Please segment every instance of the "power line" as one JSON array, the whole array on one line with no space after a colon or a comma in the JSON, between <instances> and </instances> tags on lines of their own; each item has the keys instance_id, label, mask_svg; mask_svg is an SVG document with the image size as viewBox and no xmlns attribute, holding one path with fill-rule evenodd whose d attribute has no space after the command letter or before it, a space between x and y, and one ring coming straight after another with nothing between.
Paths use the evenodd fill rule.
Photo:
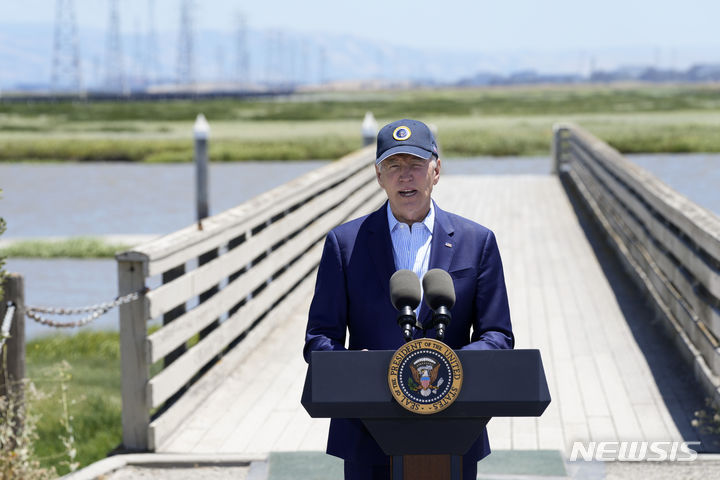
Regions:
<instances>
[{"instance_id":1,"label":"power line","mask_svg":"<svg viewBox=\"0 0 720 480\"><path fill-rule=\"evenodd\" d=\"M74 91L79 93L82 89L82 81L80 57L77 26L75 18L74 5L72 0L56 0L52 67L51 84L53 91Z\"/></svg>"}]
</instances>

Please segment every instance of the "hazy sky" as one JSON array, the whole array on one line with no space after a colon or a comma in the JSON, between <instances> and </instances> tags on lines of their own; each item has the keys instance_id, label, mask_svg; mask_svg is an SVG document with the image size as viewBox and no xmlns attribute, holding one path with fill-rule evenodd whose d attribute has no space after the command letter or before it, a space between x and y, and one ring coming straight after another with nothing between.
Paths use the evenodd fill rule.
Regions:
<instances>
[{"instance_id":1,"label":"hazy sky","mask_svg":"<svg viewBox=\"0 0 720 480\"><path fill-rule=\"evenodd\" d=\"M303 0L195 0L195 24L201 29L234 30L237 12L243 11L252 29L282 28L300 32L333 32L368 37L394 45L413 45L425 48L437 47L470 50L498 51L524 49L542 50L623 47L671 48L689 46L706 47L719 45L720 1L716 0L474 0L394 0ZM56 0L1 0L0 5L0 23L53 23ZM108 23L108 0L74 0L77 21L80 28L93 27L105 30ZM150 0L120 0L122 29L131 33L139 24L141 32L146 28ZM178 30L180 0L155 0L155 23L158 30Z\"/></svg>"}]
</instances>

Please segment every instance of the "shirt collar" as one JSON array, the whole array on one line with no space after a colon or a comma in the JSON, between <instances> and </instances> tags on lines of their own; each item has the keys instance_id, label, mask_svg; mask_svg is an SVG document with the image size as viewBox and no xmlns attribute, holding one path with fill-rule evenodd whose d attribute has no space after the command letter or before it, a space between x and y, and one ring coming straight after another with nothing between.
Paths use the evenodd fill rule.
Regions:
<instances>
[{"instance_id":1,"label":"shirt collar","mask_svg":"<svg viewBox=\"0 0 720 480\"><path fill-rule=\"evenodd\" d=\"M434 203L435 202L431 201L430 209L428 213L422 222L426 227L431 235L433 232L434 220L435 216L434 207ZM400 222L395 218L391 210L389 201L386 208L389 228L390 232L394 231L394 230Z\"/></svg>"}]
</instances>

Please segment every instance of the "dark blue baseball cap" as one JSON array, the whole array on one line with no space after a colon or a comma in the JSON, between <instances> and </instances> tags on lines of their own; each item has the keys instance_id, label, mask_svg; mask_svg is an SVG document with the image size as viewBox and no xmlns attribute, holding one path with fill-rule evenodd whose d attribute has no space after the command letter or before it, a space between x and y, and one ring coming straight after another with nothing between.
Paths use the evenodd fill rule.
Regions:
<instances>
[{"instance_id":1,"label":"dark blue baseball cap","mask_svg":"<svg viewBox=\"0 0 720 480\"><path fill-rule=\"evenodd\" d=\"M418 120L402 119L386 125L378 132L377 139L376 165L383 161L387 157L397 154L409 154L427 160L433 156L438 157L438 148L434 137L428 126Z\"/></svg>"}]
</instances>

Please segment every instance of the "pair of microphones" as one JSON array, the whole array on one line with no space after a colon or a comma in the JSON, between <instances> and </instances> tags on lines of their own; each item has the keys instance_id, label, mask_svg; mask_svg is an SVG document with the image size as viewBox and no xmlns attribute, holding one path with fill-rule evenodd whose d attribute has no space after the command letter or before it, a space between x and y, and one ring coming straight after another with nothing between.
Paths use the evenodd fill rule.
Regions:
<instances>
[{"instance_id":1,"label":"pair of microphones","mask_svg":"<svg viewBox=\"0 0 720 480\"><path fill-rule=\"evenodd\" d=\"M454 285L448 272L436 268L428 271L423 277L421 290L420 281L413 271L406 269L402 269L395 272L390 279L390 290L391 302L398 312L397 321L402 330L404 339L407 343L412 340L415 326L425 329L436 328L436 337L439 341L444 339L445 331L451 320L450 310L456 301ZM414 311L420 304L423 290L426 304L433 311L432 324L428 326L419 325Z\"/></svg>"}]
</instances>

